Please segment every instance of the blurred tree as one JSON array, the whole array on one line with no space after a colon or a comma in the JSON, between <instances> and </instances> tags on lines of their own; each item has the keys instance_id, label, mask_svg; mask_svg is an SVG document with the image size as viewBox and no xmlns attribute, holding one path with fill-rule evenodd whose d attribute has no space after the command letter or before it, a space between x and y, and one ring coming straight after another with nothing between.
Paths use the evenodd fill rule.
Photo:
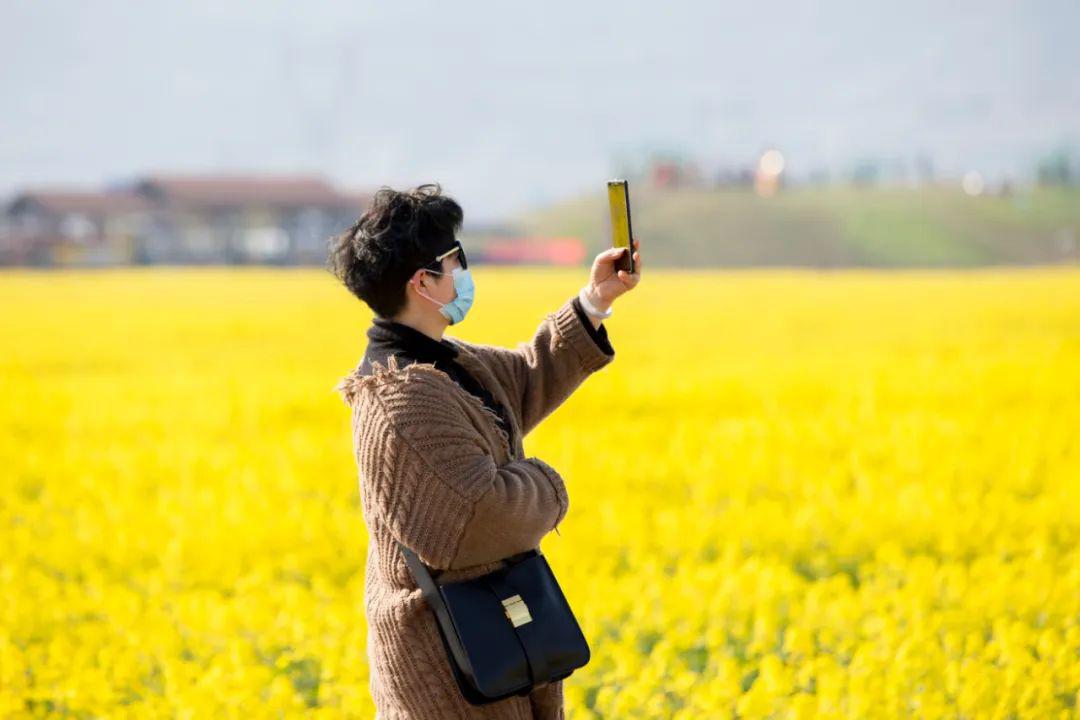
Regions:
<instances>
[{"instance_id":1,"label":"blurred tree","mask_svg":"<svg viewBox=\"0 0 1080 720\"><path fill-rule=\"evenodd\" d=\"M1067 186L1072 184L1076 177L1072 170L1071 154L1065 149L1060 149L1039 161L1037 171L1038 182L1042 185L1054 185Z\"/></svg>"}]
</instances>

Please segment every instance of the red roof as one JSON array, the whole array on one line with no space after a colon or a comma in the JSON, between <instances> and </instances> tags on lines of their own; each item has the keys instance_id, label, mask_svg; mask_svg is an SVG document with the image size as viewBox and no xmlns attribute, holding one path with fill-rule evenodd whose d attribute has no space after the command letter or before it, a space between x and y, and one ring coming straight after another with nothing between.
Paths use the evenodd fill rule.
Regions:
<instances>
[{"instance_id":1,"label":"red roof","mask_svg":"<svg viewBox=\"0 0 1080 720\"><path fill-rule=\"evenodd\" d=\"M154 175L141 180L137 186L139 191L163 200L189 206L211 206L256 204L289 205L358 206L364 204L365 196L340 192L325 179L315 176L293 175L251 175L226 174L222 175Z\"/></svg>"},{"instance_id":2,"label":"red roof","mask_svg":"<svg viewBox=\"0 0 1080 720\"><path fill-rule=\"evenodd\" d=\"M22 209L29 205L40 207L46 211L61 214L71 213L100 214L134 211L149 207L147 200L131 192L121 191L110 191L43 190L23 192L11 202L10 208L15 211Z\"/></svg>"}]
</instances>

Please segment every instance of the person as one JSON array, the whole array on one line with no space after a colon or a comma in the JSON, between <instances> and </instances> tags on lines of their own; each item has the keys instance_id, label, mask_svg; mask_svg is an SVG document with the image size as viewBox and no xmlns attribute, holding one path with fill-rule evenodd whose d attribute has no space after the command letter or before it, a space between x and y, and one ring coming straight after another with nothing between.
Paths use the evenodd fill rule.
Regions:
<instances>
[{"instance_id":1,"label":"person","mask_svg":"<svg viewBox=\"0 0 1080 720\"><path fill-rule=\"evenodd\" d=\"M443 333L467 318L476 295L465 249L457 238L463 219L462 207L434 183L403 191L382 187L355 224L331 242L327 266L348 290L374 311L366 348L358 365L335 386L350 410L363 517L369 533L364 588L369 684L378 720L480 718L491 720L564 719L563 680L543 684L528 694L481 705L469 704L458 687L434 616L410 572L397 541L412 549L441 582L470 579L499 568L501 559L533 548L565 518L570 502L563 477L541 458L525 455L521 439L566 400L587 377L612 362L615 354L602 321L616 299L639 285L641 262L635 239L635 274L615 270L615 260L629 249L610 249L595 256L588 282L556 310L546 315L531 340L510 348L465 341Z\"/></svg>"}]
</instances>

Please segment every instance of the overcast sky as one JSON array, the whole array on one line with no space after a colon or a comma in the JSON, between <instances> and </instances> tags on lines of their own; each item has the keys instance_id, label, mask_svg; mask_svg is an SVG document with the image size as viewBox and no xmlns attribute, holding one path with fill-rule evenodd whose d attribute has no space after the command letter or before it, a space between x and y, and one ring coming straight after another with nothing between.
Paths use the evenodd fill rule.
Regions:
<instances>
[{"instance_id":1,"label":"overcast sky","mask_svg":"<svg viewBox=\"0 0 1080 720\"><path fill-rule=\"evenodd\" d=\"M314 171L355 189L438 180L464 203L468 219L489 220L602 185L623 161L633 163L658 149L698 156L708 163L746 162L771 145L782 149L793 172L842 171L861 159L930 156L943 174L978 169L988 176L1029 173L1034 159L1056 147L1080 145L1080 2L760 2L672 1L645 4L612 2L314 2L68 2L0 0L0 196L30 185L97 185L150 171Z\"/></svg>"}]
</instances>

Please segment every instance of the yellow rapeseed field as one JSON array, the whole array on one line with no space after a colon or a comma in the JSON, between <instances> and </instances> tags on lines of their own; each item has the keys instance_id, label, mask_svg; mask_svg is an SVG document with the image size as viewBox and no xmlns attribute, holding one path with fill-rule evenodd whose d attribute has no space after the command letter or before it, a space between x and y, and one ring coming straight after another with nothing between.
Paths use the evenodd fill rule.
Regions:
<instances>
[{"instance_id":1,"label":"yellow rapeseed field","mask_svg":"<svg viewBox=\"0 0 1080 720\"><path fill-rule=\"evenodd\" d=\"M593 660L565 681L570 718L1071 718L1080 715L1080 268L952 272L649 272L606 322L617 356L531 435L525 448L562 471L570 489L570 515L542 544L591 643ZM144 718L371 717L363 612L364 531L346 408L332 386L361 359L371 312L320 269L180 269L0 273L0 479L0 717ZM514 346L581 286L587 271L476 268L477 305L451 336Z\"/></svg>"}]
</instances>

